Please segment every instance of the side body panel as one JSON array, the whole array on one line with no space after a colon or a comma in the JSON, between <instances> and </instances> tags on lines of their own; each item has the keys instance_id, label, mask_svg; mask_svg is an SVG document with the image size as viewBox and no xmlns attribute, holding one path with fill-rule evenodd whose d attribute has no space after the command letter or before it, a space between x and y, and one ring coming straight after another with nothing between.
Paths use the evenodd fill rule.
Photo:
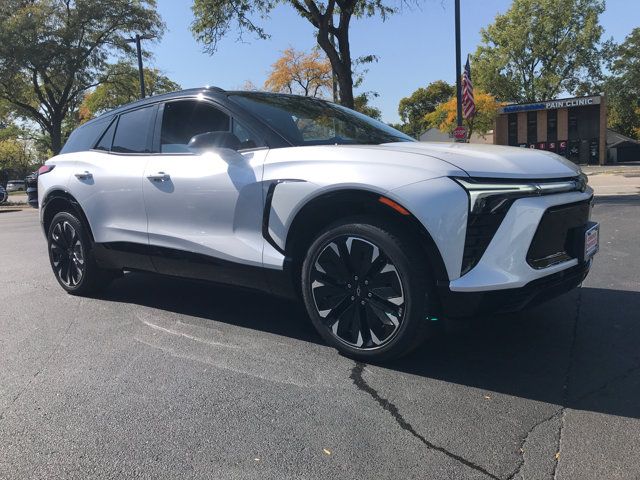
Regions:
<instances>
[{"instance_id":1,"label":"side body panel","mask_svg":"<svg viewBox=\"0 0 640 480\"><path fill-rule=\"evenodd\" d=\"M52 171L38 177L38 201L41 209L40 214L42 219L44 201L53 190L64 190L75 198L85 214L97 243L126 242L148 244L146 214L142 194L142 177L147 157L142 155L113 155L97 151L85 151L56 156L46 163L55 167Z\"/></svg>"},{"instance_id":2,"label":"side body panel","mask_svg":"<svg viewBox=\"0 0 640 480\"><path fill-rule=\"evenodd\" d=\"M69 191L76 199L85 213L97 243L128 242L142 244L148 244L147 221L142 192L142 179L145 167L149 157L145 155L128 155L112 154L96 151L89 151L69 154L70 159L61 161L70 174L68 184ZM82 174L90 174L83 178Z\"/></svg>"},{"instance_id":3,"label":"side body panel","mask_svg":"<svg viewBox=\"0 0 640 480\"><path fill-rule=\"evenodd\" d=\"M387 196L401 204L420 220L437 243L451 279L459 276L468 204L467 194L447 176L466 175L461 170L431 157L409 153L394 153L391 162L390 153L383 148L357 147L299 147L272 150L267 158L264 176L265 185L275 181L283 180L274 190L270 208L268 230L276 245L265 244L264 267L281 269L284 261L283 252L289 230L296 216L305 204L323 194L341 190L361 190ZM453 242L450 236L457 231L458 236Z\"/></svg>"},{"instance_id":4,"label":"side body panel","mask_svg":"<svg viewBox=\"0 0 640 480\"><path fill-rule=\"evenodd\" d=\"M261 182L263 165L267 150L258 150L241 153L223 150L222 153L209 152L201 155L160 155L152 156L143 175L143 188L148 220L149 241L151 246L187 252L250 266L262 266L262 251L264 241L261 230L262 220L263 190ZM159 271L169 273L167 265L161 265L155 260ZM163 174L168 176L163 180L147 178Z\"/></svg>"}]
</instances>

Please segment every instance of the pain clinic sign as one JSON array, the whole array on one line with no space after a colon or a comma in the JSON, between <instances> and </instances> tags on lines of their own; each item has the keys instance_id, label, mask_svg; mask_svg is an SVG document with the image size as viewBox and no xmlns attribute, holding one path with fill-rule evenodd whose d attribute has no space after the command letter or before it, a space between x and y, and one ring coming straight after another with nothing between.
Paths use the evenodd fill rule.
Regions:
<instances>
[{"instance_id":1,"label":"pain clinic sign","mask_svg":"<svg viewBox=\"0 0 640 480\"><path fill-rule=\"evenodd\" d=\"M601 104L601 96L593 96L591 97L583 97L553 100L535 103L521 104L508 105L501 108L499 113L509 113L542 110L552 110L556 109L587 106Z\"/></svg>"},{"instance_id":2,"label":"pain clinic sign","mask_svg":"<svg viewBox=\"0 0 640 480\"><path fill-rule=\"evenodd\" d=\"M562 100L557 100L545 102L544 101L545 109L554 109L574 107L585 106L597 104L600 104L600 97L584 97L582 98L577 98Z\"/></svg>"}]
</instances>

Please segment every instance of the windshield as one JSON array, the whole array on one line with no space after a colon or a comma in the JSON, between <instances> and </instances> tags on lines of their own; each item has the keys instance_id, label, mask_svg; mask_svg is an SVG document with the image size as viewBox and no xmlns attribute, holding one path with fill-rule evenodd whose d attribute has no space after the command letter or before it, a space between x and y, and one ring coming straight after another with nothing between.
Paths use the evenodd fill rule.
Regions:
<instances>
[{"instance_id":1,"label":"windshield","mask_svg":"<svg viewBox=\"0 0 640 480\"><path fill-rule=\"evenodd\" d=\"M345 144L379 144L397 142L410 142L415 140L383 123L344 107L316 98L253 92L231 94L230 98L264 121L292 144L296 146Z\"/></svg>"}]
</instances>

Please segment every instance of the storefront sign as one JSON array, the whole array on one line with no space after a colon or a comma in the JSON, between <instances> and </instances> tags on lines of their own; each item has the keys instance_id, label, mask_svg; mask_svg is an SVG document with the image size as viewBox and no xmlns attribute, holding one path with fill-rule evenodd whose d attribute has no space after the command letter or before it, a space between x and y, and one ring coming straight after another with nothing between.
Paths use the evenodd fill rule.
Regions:
<instances>
[{"instance_id":1,"label":"storefront sign","mask_svg":"<svg viewBox=\"0 0 640 480\"><path fill-rule=\"evenodd\" d=\"M566 99L562 99L536 103L512 105L508 105L500 109L500 113L509 113L530 111L539 110L545 110L595 105L601 104L601 96L594 96L592 97L585 97Z\"/></svg>"}]
</instances>

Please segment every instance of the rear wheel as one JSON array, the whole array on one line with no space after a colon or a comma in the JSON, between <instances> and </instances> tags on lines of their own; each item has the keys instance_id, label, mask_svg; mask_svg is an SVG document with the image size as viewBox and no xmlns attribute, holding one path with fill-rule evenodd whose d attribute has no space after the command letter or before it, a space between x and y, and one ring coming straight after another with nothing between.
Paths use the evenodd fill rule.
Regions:
<instances>
[{"instance_id":1,"label":"rear wheel","mask_svg":"<svg viewBox=\"0 0 640 480\"><path fill-rule=\"evenodd\" d=\"M98 267L93 256L92 244L86 229L79 219L70 212L59 212L52 220L47 235L50 262L58 283L69 293L76 295L92 295L108 285L116 277L115 273Z\"/></svg>"},{"instance_id":2,"label":"rear wheel","mask_svg":"<svg viewBox=\"0 0 640 480\"><path fill-rule=\"evenodd\" d=\"M327 342L346 355L363 360L388 360L408 353L422 342L430 329L428 317L433 289L425 257L412 239L401 232L378 223L372 218L358 218L344 221L325 230L311 245L302 267L302 289L306 307L315 327Z\"/></svg>"}]
</instances>

